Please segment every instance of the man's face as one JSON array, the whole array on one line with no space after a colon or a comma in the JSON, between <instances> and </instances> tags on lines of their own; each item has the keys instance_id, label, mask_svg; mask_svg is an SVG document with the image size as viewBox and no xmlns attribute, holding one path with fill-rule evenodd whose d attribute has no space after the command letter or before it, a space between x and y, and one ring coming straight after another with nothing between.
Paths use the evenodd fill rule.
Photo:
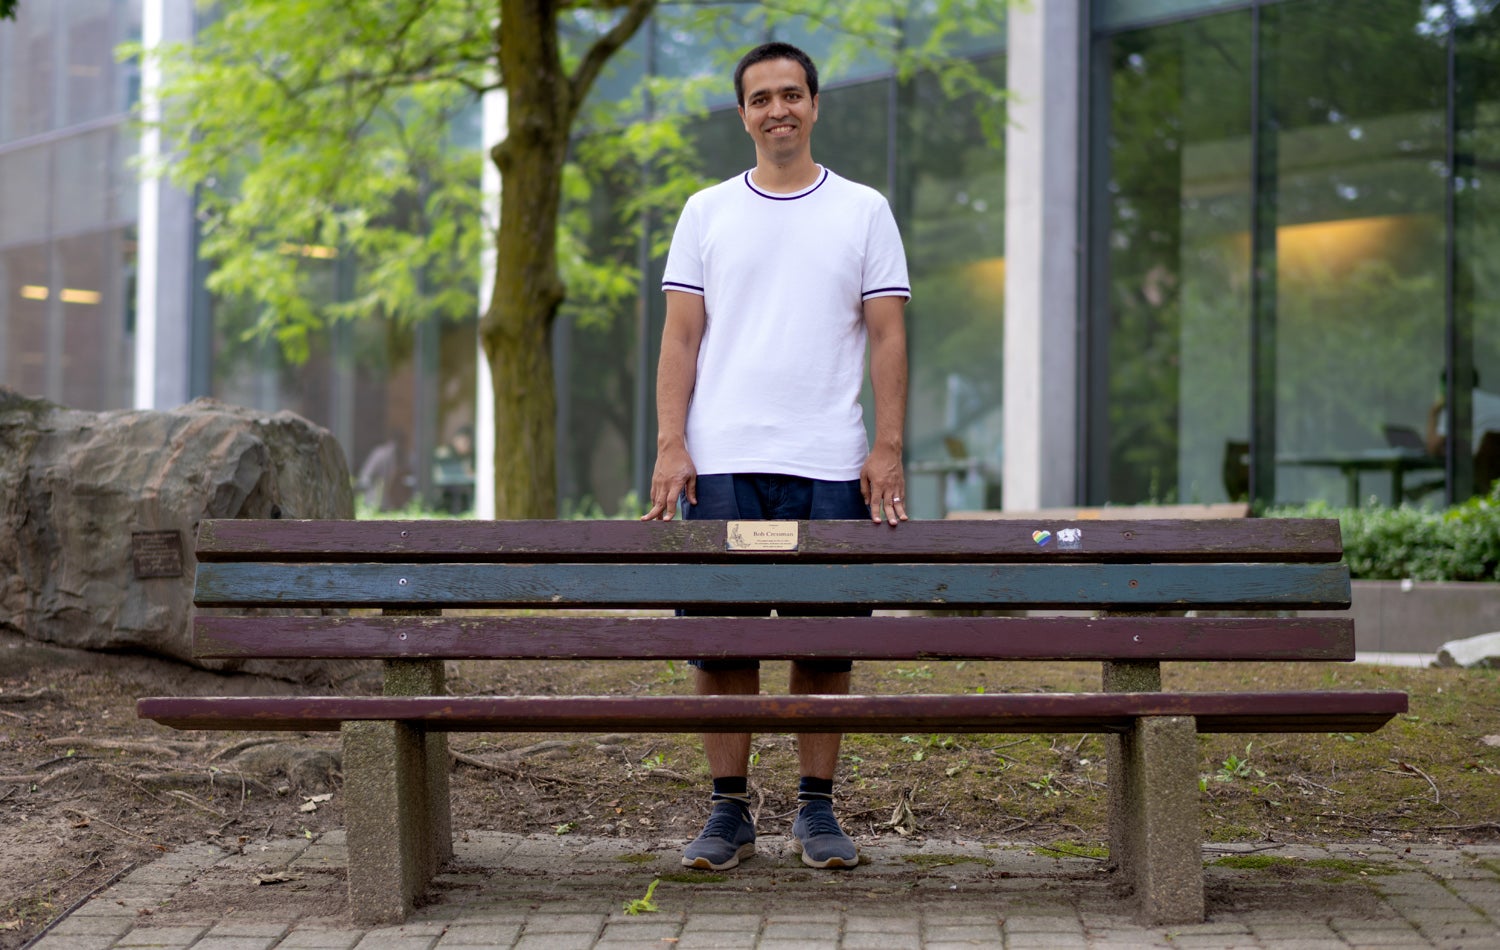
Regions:
<instances>
[{"instance_id":1,"label":"man's face","mask_svg":"<svg viewBox=\"0 0 1500 950\"><path fill-rule=\"evenodd\" d=\"M801 65L790 59L772 59L751 66L743 72L744 103L739 109L745 128L755 142L758 154L778 164L784 164L810 151L810 138L818 113L818 98L809 93L805 73Z\"/></svg>"}]
</instances>

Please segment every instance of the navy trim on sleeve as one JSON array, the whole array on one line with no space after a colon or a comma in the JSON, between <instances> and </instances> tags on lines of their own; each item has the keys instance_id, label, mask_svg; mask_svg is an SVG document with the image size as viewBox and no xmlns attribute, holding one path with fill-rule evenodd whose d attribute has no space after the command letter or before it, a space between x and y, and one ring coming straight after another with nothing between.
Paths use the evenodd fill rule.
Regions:
<instances>
[{"instance_id":1,"label":"navy trim on sleeve","mask_svg":"<svg viewBox=\"0 0 1500 950\"><path fill-rule=\"evenodd\" d=\"M703 287L679 282L663 280L662 287L663 291L671 289L683 290L701 294L705 293L705 287Z\"/></svg>"},{"instance_id":2,"label":"navy trim on sleeve","mask_svg":"<svg viewBox=\"0 0 1500 950\"><path fill-rule=\"evenodd\" d=\"M911 295L910 288L902 286L894 286L890 287L877 288L867 291L862 294L862 298L867 299L873 296L902 294L909 298Z\"/></svg>"}]
</instances>

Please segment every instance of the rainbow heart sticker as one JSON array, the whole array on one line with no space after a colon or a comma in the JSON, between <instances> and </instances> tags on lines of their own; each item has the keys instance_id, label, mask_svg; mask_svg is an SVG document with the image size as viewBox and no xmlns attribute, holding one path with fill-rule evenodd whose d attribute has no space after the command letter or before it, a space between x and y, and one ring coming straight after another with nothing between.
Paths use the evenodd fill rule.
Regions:
<instances>
[{"instance_id":1,"label":"rainbow heart sticker","mask_svg":"<svg viewBox=\"0 0 1500 950\"><path fill-rule=\"evenodd\" d=\"M1033 531L1032 536L1035 543L1039 546L1044 546L1051 540L1052 536L1051 532L1044 529Z\"/></svg>"}]
</instances>

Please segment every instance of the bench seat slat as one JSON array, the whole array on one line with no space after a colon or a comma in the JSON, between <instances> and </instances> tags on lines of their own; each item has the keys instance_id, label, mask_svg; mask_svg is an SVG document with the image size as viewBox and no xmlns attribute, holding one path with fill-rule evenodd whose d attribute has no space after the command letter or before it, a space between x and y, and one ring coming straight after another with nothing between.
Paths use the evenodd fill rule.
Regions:
<instances>
[{"instance_id":1,"label":"bench seat slat","mask_svg":"<svg viewBox=\"0 0 1500 950\"><path fill-rule=\"evenodd\" d=\"M1093 520L1066 521L1042 517L1000 521L911 521L894 529L866 521L799 522L799 550L762 555L725 551L726 522L530 521L383 521L205 520L199 527L196 553L200 562L225 560L458 562L481 561L579 562L595 559L653 561L693 560L742 562L768 556L780 561L1022 561L1075 559L1201 561L1338 561L1343 555L1338 523L1331 519ZM1054 536L1064 526L1083 531L1079 550L1062 550ZM1032 536L1035 530L1049 531L1054 539L1040 546Z\"/></svg>"},{"instance_id":2,"label":"bench seat slat","mask_svg":"<svg viewBox=\"0 0 1500 950\"><path fill-rule=\"evenodd\" d=\"M1373 731L1408 707L1405 693L1382 691L1334 692L1309 691L1265 693L1098 693L870 696L470 697L161 697L138 700L138 714L178 729L337 730L345 720L395 720L421 723L441 731L545 732L601 729L658 733L766 731L892 733L1123 732L1140 716L1196 716L1199 732Z\"/></svg>"},{"instance_id":3,"label":"bench seat slat","mask_svg":"<svg viewBox=\"0 0 1500 950\"><path fill-rule=\"evenodd\" d=\"M1325 564L774 564L746 562L729 567L711 564L530 564L208 563L199 565L194 600L200 606L269 605L323 607L579 607L644 608L853 604L876 608L1099 608L1137 610L1192 608L1343 608L1351 602L1348 569L1343 563Z\"/></svg>"},{"instance_id":4,"label":"bench seat slat","mask_svg":"<svg viewBox=\"0 0 1500 950\"><path fill-rule=\"evenodd\" d=\"M1349 618L1027 617L724 618L527 616L509 617L247 617L199 616L195 623L195 654L206 659L269 658L617 659L754 658L777 660L816 658L872 659L1249 660L1351 661L1355 656L1354 624Z\"/></svg>"}]
</instances>

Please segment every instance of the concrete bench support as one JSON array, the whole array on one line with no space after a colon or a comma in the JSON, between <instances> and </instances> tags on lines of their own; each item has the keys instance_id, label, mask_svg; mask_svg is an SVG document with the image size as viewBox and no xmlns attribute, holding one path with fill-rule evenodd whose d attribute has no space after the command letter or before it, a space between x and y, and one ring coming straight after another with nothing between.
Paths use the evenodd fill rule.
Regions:
<instances>
[{"instance_id":1,"label":"concrete bench support","mask_svg":"<svg viewBox=\"0 0 1500 950\"><path fill-rule=\"evenodd\" d=\"M1110 790L1123 786L1123 820L1111 825L1112 840L1118 840L1120 871L1134 891L1141 920L1154 925L1202 922L1205 914L1197 789L1198 740L1193 717L1157 717L1140 719L1132 731L1121 737L1121 755L1110 763Z\"/></svg>"},{"instance_id":2,"label":"concrete bench support","mask_svg":"<svg viewBox=\"0 0 1500 950\"><path fill-rule=\"evenodd\" d=\"M403 921L437 869L436 855L426 821L430 814L424 731L403 723L387 721L355 721L342 724L342 733L350 911L355 922L364 925L391 924Z\"/></svg>"},{"instance_id":3,"label":"concrete bench support","mask_svg":"<svg viewBox=\"0 0 1500 950\"><path fill-rule=\"evenodd\" d=\"M440 867L452 857L448 735L408 723L372 721L343 723L342 734L350 909L356 923L387 924L403 922ZM446 694L443 661L387 659L383 661L385 696L430 696ZM440 610L404 611L386 610L386 615L441 616Z\"/></svg>"}]
</instances>

